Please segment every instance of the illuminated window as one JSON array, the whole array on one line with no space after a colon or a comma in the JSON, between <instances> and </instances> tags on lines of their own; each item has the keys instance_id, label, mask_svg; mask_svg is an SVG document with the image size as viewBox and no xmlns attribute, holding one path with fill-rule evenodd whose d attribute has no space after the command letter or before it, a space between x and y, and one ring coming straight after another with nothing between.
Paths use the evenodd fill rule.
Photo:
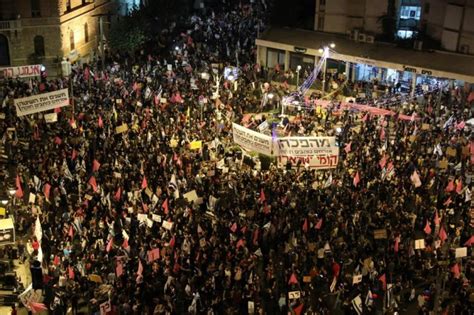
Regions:
<instances>
[{"instance_id":1,"label":"illuminated window","mask_svg":"<svg viewBox=\"0 0 474 315\"><path fill-rule=\"evenodd\" d=\"M400 11L400 18L403 19L411 19L420 20L421 16L421 7L415 6L401 6Z\"/></svg>"},{"instance_id":2,"label":"illuminated window","mask_svg":"<svg viewBox=\"0 0 474 315\"><path fill-rule=\"evenodd\" d=\"M404 38L411 38L413 35L413 31L409 30L398 30L397 35L399 36L397 37Z\"/></svg>"},{"instance_id":3,"label":"illuminated window","mask_svg":"<svg viewBox=\"0 0 474 315\"><path fill-rule=\"evenodd\" d=\"M72 29L70 32L70 49L71 51L75 49L74 33L74 32Z\"/></svg>"}]
</instances>

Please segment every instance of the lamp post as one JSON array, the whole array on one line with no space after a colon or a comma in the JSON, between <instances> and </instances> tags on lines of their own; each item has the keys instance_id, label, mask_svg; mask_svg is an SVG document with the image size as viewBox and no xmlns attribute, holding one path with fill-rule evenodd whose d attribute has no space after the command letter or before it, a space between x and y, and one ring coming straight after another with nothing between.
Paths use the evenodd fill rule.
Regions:
<instances>
[{"instance_id":1,"label":"lamp post","mask_svg":"<svg viewBox=\"0 0 474 315\"><path fill-rule=\"evenodd\" d=\"M333 43L330 43L328 47L327 45L320 49L319 50L319 51L324 59L323 70L322 92L323 96L325 95L326 85L326 80L327 64L327 60L329 56L330 50L331 49L333 49L337 46Z\"/></svg>"},{"instance_id":2,"label":"lamp post","mask_svg":"<svg viewBox=\"0 0 474 315\"><path fill-rule=\"evenodd\" d=\"M74 101L73 88L72 75L71 77L72 71L72 67L70 61L65 58L63 58L63 60L61 63L61 65L62 73L64 77L68 77L69 81L70 98L71 102L72 110L72 120L74 117Z\"/></svg>"},{"instance_id":3,"label":"lamp post","mask_svg":"<svg viewBox=\"0 0 474 315\"><path fill-rule=\"evenodd\" d=\"M298 65L296 69L297 73L296 89L298 89L299 85L299 81L300 71L302 67L300 66L302 65Z\"/></svg>"}]
</instances>

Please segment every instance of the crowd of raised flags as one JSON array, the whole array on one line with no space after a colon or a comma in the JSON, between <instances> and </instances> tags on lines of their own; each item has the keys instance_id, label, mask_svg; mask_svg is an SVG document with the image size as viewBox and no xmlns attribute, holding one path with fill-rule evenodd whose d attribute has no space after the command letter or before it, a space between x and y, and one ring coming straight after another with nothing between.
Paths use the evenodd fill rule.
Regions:
<instances>
[{"instance_id":1,"label":"crowd of raised flags","mask_svg":"<svg viewBox=\"0 0 474 315\"><path fill-rule=\"evenodd\" d=\"M62 314L69 306L76 310L78 298L88 303L89 313L114 314L254 314L329 314L340 312L366 314L406 310L416 300L420 313L426 314L439 306L447 314L460 314L468 309L469 282L472 277L470 254L474 240L471 219L471 179L474 145L468 120L473 115L469 103L446 92L440 97L426 97L417 111L352 104L334 107L315 102L320 111L300 112L281 123L286 136L335 134L336 126L341 149L337 170L318 172L304 167L263 166L263 161L254 161L232 144L232 123L246 121L255 128L265 120L265 114L245 116L259 107L261 95L269 91L288 96L288 87L266 85L260 67L255 64L254 40L267 16L260 2L244 7L231 2L207 16L194 16L184 24L185 30L170 29L166 36L171 48L156 53L144 51L136 55L109 55L106 69L76 68L73 75L75 111L57 110L58 122L46 123L40 114L17 118L12 99L68 86L67 78L27 83L12 79L5 86L2 128L16 128L18 169L16 199L25 206L19 213L31 224L31 259L43 264L42 295L26 292L22 301L33 313L47 306L53 314ZM234 49L242 66L237 83L221 80L218 98L211 64L235 65ZM430 110L438 98L445 104L438 117ZM448 281L442 286L438 283L441 276ZM324 121L314 113L324 111ZM440 290L448 287L448 299Z\"/></svg>"}]
</instances>

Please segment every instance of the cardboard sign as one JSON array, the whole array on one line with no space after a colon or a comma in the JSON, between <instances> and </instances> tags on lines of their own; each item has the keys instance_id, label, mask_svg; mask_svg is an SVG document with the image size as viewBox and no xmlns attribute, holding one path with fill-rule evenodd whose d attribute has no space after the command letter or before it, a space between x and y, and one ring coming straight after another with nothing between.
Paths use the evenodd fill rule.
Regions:
<instances>
[{"instance_id":1,"label":"cardboard sign","mask_svg":"<svg viewBox=\"0 0 474 315\"><path fill-rule=\"evenodd\" d=\"M57 114L58 113L47 113L49 114L45 114L44 117L46 123L52 123L57 122L58 119Z\"/></svg>"},{"instance_id":2,"label":"cardboard sign","mask_svg":"<svg viewBox=\"0 0 474 315\"><path fill-rule=\"evenodd\" d=\"M387 230L385 229L377 229L379 230L374 230L374 239L386 239L387 237Z\"/></svg>"},{"instance_id":3,"label":"cardboard sign","mask_svg":"<svg viewBox=\"0 0 474 315\"><path fill-rule=\"evenodd\" d=\"M311 283L311 276L304 276L303 278L303 282L306 283Z\"/></svg>"},{"instance_id":4,"label":"cardboard sign","mask_svg":"<svg viewBox=\"0 0 474 315\"><path fill-rule=\"evenodd\" d=\"M89 281L97 283L102 283L102 279L101 276L94 274L90 274L88 277Z\"/></svg>"},{"instance_id":5,"label":"cardboard sign","mask_svg":"<svg viewBox=\"0 0 474 315\"><path fill-rule=\"evenodd\" d=\"M446 151L446 154L451 157L455 157L457 154L456 149L449 147L448 147Z\"/></svg>"},{"instance_id":6,"label":"cardboard sign","mask_svg":"<svg viewBox=\"0 0 474 315\"><path fill-rule=\"evenodd\" d=\"M122 99L116 99L116 104L122 104Z\"/></svg>"},{"instance_id":7,"label":"cardboard sign","mask_svg":"<svg viewBox=\"0 0 474 315\"><path fill-rule=\"evenodd\" d=\"M196 190L191 190L193 191L188 192L183 195L184 199L188 200L191 203L198 199L198 194L197 196Z\"/></svg>"},{"instance_id":8,"label":"cardboard sign","mask_svg":"<svg viewBox=\"0 0 474 315\"><path fill-rule=\"evenodd\" d=\"M103 315L107 315L108 312L111 312L112 309L111 306L110 300L105 302L101 304L100 305L100 314Z\"/></svg>"},{"instance_id":9,"label":"cardboard sign","mask_svg":"<svg viewBox=\"0 0 474 315\"><path fill-rule=\"evenodd\" d=\"M443 169L447 169L448 165L448 161L446 159L442 159L444 160L439 161L439 168Z\"/></svg>"},{"instance_id":10,"label":"cardboard sign","mask_svg":"<svg viewBox=\"0 0 474 315\"><path fill-rule=\"evenodd\" d=\"M138 213L137 218L140 223L145 223L148 217L147 214L139 214Z\"/></svg>"},{"instance_id":11,"label":"cardboard sign","mask_svg":"<svg viewBox=\"0 0 474 315\"><path fill-rule=\"evenodd\" d=\"M299 299L301 295L300 291L292 291L288 293L288 297L290 300L293 299Z\"/></svg>"},{"instance_id":12,"label":"cardboard sign","mask_svg":"<svg viewBox=\"0 0 474 315\"><path fill-rule=\"evenodd\" d=\"M29 201L27 202L34 204L36 200L36 195L32 193L30 193L29 196Z\"/></svg>"},{"instance_id":13,"label":"cardboard sign","mask_svg":"<svg viewBox=\"0 0 474 315\"><path fill-rule=\"evenodd\" d=\"M146 221L147 226L148 228L152 228L153 224L153 221L151 219L147 218Z\"/></svg>"},{"instance_id":14,"label":"cardboard sign","mask_svg":"<svg viewBox=\"0 0 474 315\"><path fill-rule=\"evenodd\" d=\"M128 131L128 125L124 123L125 124L123 124L120 126L116 127L116 134L120 134L125 132Z\"/></svg>"},{"instance_id":15,"label":"cardboard sign","mask_svg":"<svg viewBox=\"0 0 474 315\"><path fill-rule=\"evenodd\" d=\"M165 220L162 224L163 227L168 230L171 230L173 226L173 222L166 221Z\"/></svg>"},{"instance_id":16,"label":"cardboard sign","mask_svg":"<svg viewBox=\"0 0 474 315\"><path fill-rule=\"evenodd\" d=\"M361 273L360 275L354 275L353 278L353 282L351 283L356 284L357 284L361 282L363 277Z\"/></svg>"},{"instance_id":17,"label":"cardboard sign","mask_svg":"<svg viewBox=\"0 0 474 315\"><path fill-rule=\"evenodd\" d=\"M420 240L415 240L415 249L425 249L425 240L423 239L418 239Z\"/></svg>"},{"instance_id":18,"label":"cardboard sign","mask_svg":"<svg viewBox=\"0 0 474 315\"><path fill-rule=\"evenodd\" d=\"M459 247L461 248L456 248L455 251L455 258L462 258L467 256L467 247Z\"/></svg>"},{"instance_id":19,"label":"cardboard sign","mask_svg":"<svg viewBox=\"0 0 474 315\"><path fill-rule=\"evenodd\" d=\"M430 130L431 128L431 126L429 124L423 123L421 127L421 130Z\"/></svg>"},{"instance_id":20,"label":"cardboard sign","mask_svg":"<svg viewBox=\"0 0 474 315\"><path fill-rule=\"evenodd\" d=\"M156 222L161 223L162 219L160 215L154 214L152 214L152 220Z\"/></svg>"}]
</instances>

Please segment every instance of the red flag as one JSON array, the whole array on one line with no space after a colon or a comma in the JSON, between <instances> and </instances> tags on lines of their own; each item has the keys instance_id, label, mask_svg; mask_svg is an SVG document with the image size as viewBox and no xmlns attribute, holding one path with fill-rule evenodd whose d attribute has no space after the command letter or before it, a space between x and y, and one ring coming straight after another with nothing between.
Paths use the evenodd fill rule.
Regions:
<instances>
[{"instance_id":1,"label":"red flag","mask_svg":"<svg viewBox=\"0 0 474 315\"><path fill-rule=\"evenodd\" d=\"M453 191L455 187L454 186L454 181L452 180L450 180L446 188L445 189L446 192L451 192Z\"/></svg>"},{"instance_id":2,"label":"red flag","mask_svg":"<svg viewBox=\"0 0 474 315\"><path fill-rule=\"evenodd\" d=\"M263 189L262 187L259 198L259 202L264 202L266 199L265 194Z\"/></svg>"},{"instance_id":3,"label":"red flag","mask_svg":"<svg viewBox=\"0 0 474 315\"><path fill-rule=\"evenodd\" d=\"M141 188L143 189L147 188L147 181L146 176L144 176L142 181Z\"/></svg>"},{"instance_id":4,"label":"red flag","mask_svg":"<svg viewBox=\"0 0 474 315\"><path fill-rule=\"evenodd\" d=\"M463 188L462 181L463 180L459 179L456 186L456 190L455 190L457 194L461 194Z\"/></svg>"},{"instance_id":5,"label":"red flag","mask_svg":"<svg viewBox=\"0 0 474 315\"><path fill-rule=\"evenodd\" d=\"M142 202L142 207L145 213L147 213L149 208L148 209L148 205L147 204Z\"/></svg>"},{"instance_id":6,"label":"red flag","mask_svg":"<svg viewBox=\"0 0 474 315\"><path fill-rule=\"evenodd\" d=\"M322 217L321 220L320 218L316 224L315 228L318 230L321 229L323 221Z\"/></svg>"},{"instance_id":7,"label":"red flag","mask_svg":"<svg viewBox=\"0 0 474 315\"><path fill-rule=\"evenodd\" d=\"M54 143L58 145L61 145L62 143L62 139L60 137L56 136L54 140Z\"/></svg>"},{"instance_id":8,"label":"red flag","mask_svg":"<svg viewBox=\"0 0 474 315\"><path fill-rule=\"evenodd\" d=\"M362 121L364 121L364 122L368 120L369 116L368 115L370 114L367 113L363 116Z\"/></svg>"},{"instance_id":9,"label":"red flag","mask_svg":"<svg viewBox=\"0 0 474 315\"><path fill-rule=\"evenodd\" d=\"M230 229L234 234L237 230L237 224L235 223L234 222Z\"/></svg>"},{"instance_id":10,"label":"red flag","mask_svg":"<svg viewBox=\"0 0 474 315\"><path fill-rule=\"evenodd\" d=\"M114 198L117 202L118 201L121 199L121 187L119 187L116 192L114 196Z\"/></svg>"},{"instance_id":11,"label":"red flag","mask_svg":"<svg viewBox=\"0 0 474 315\"><path fill-rule=\"evenodd\" d=\"M164 199L166 200L162 203L162 208L164 209L164 213L167 215L169 212L168 199Z\"/></svg>"},{"instance_id":12,"label":"red flag","mask_svg":"<svg viewBox=\"0 0 474 315\"><path fill-rule=\"evenodd\" d=\"M387 161L387 158L385 154L384 154L380 161L379 160L379 165L382 170L385 166Z\"/></svg>"},{"instance_id":13,"label":"red flag","mask_svg":"<svg viewBox=\"0 0 474 315\"><path fill-rule=\"evenodd\" d=\"M451 271L456 279L458 279L460 276L460 268L458 263L456 263L451 269Z\"/></svg>"},{"instance_id":14,"label":"red flag","mask_svg":"<svg viewBox=\"0 0 474 315\"><path fill-rule=\"evenodd\" d=\"M129 247L128 239L124 239L123 244L122 242L122 246L125 250L126 249Z\"/></svg>"},{"instance_id":15,"label":"red flag","mask_svg":"<svg viewBox=\"0 0 474 315\"><path fill-rule=\"evenodd\" d=\"M333 276L337 279L340 273L340 266L337 262L333 262L332 266Z\"/></svg>"},{"instance_id":16,"label":"red flag","mask_svg":"<svg viewBox=\"0 0 474 315\"><path fill-rule=\"evenodd\" d=\"M68 274L70 279L74 279L75 273L74 275L74 271L72 267L68 267Z\"/></svg>"},{"instance_id":17,"label":"red flag","mask_svg":"<svg viewBox=\"0 0 474 315\"><path fill-rule=\"evenodd\" d=\"M427 219L426 224L424 230L425 233L427 234L431 234L432 230L430 226L429 222Z\"/></svg>"},{"instance_id":18,"label":"red flag","mask_svg":"<svg viewBox=\"0 0 474 315\"><path fill-rule=\"evenodd\" d=\"M448 200L447 200L442 204L446 206L447 206L451 204L452 202L451 197L449 197Z\"/></svg>"},{"instance_id":19,"label":"red flag","mask_svg":"<svg viewBox=\"0 0 474 315\"><path fill-rule=\"evenodd\" d=\"M48 183L46 183L43 188L43 192L45 196L46 199L49 200L50 194L51 185Z\"/></svg>"},{"instance_id":20,"label":"red flag","mask_svg":"<svg viewBox=\"0 0 474 315\"><path fill-rule=\"evenodd\" d=\"M344 149L347 154L351 152L351 142L347 143Z\"/></svg>"},{"instance_id":21,"label":"red flag","mask_svg":"<svg viewBox=\"0 0 474 315\"><path fill-rule=\"evenodd\" d=\"M293 309L293 313L294 311L295 315L301 315L303 312L304 304L300 304L300 305L294 308Z\"/></svg>"},{"instance_id":22,"label":"red flag","mask_svg":"<svg viewBox=\"0 0 474 315\"><path fill-rule=\"evenodd\" d=\"M439 232L439 237L442 243L443 242L447 239L447 234L444 228L445 227L441 227L440 231Z\"/></svg>"},{"instance_id":23,"label":"red flag","mask_svg":"<svg viewBox=\"0 0 474 315\"><path fill-rule=\"evenodd\" d=\"M99 169L101 165L96 159L94 159L93 164L93 172L97 172Z\"/></svg>"},{"instance_id":24,"label":"red flag","mask_svg":"<svg viewBox=\"0 0 474 315\"><path fill-rule=\"evenodd\" d=\"M113 238L111 238L108 243L106 247L106 251L109 252L110 252L111 248L112 250L113 242Z\"/></svg>"},{"instance_id":25,"label":"red flag","mask_svg":"<svg viewBox=\"0 0 474 315\"><path fill-rule=\"evenodd\" d=\"M57 266L61 263L60 262L59 256L55 255L53 262L54 265Z\"/></svg>"},{"instance_id":26,"label":"red flag","mask_svg":"<svg viewBox=\"0 0 474 315\"><path fill-rule=\"evenodd\" d=\"M120 277L123 273L123 264L121 262L117 262L116 269L116 273L117 277Z\"/></svg>"},{"instance_id":27,"label":"red flag","mask_svg":"<svg viewBox=\"0 0 474 315\"><path fill-rule=\"evenodd\" d=\"M353 184L356 188L357 187L360 181L360 179L359 172L357 171L355 176L353 180Z\"/></svg>"},{"instance_id":28,"label":"red flag","mask_svg":"<svg viewBox=\"0 0 474 315\"><path fill-rule=\"evenodd\" d=\"M137 273L140 277L141 276L143 272L143 266L141 262L141 259L139 259L139 261Z\"/></svg>"},{"instance_id":29,"label":"red flag","mask_svg":"<svg viewBox=\"0 0 474 315\"><path fill-rule=\"evenodd\" d=\"M472 235L464 244L465 246L470 247L474 242L474 235Z\"/></svg>"},{"instance_id":30,"label":"red flag","mask_svg":"<svg viewBox=\"0 0 474 315\"><path fill-rule=\"evenodd\" d=\"M86 69L84 71L84 77L85 81L89 81L90 75L90 71L88 67L86 67Z\"/></svg>"},{"instance_id":31,"label":"red flag","mask_svg":"<svg viewBox=\"0 0 474 315\"><path fill-rule=\"evenodd\" d=\"M380 281L382 282L383 290L386 290L387 285L386 284L386 275L384 274L379 278L379 282Z\"/></svg>"},{"instance_id":32,"label":"red flag","mask_svg":"<svg viewBox=\"0 0 474 315\"><path fill-rule=\"evenodd\" d=\"M239 248L244 246L244 243L242 239L241 239L237 242L236 247L238 250Z\"/></svg>"},{"instance_id":33,"label":"red flag","mask_svg":"<svg viewBox=\"0 0 474 315\"><path fill-rule=\"evenodd\" d=\"M384 128L381 128L380 135L380 139L381 141L385 140L385 132Z\"/></svg>"},{"instance_id":34,"label":"red flag","mask_svg":"<svg viewBox=\"0 0 474 315\"><path fill-rule=\"evenodd\" d=\"M98 189L96 180L94 176L91 176L88 182L92 187L94 192L98 191L96 190Z\"/></svg>"},{"instance_id":35,"label":"red flag","mask_svg":"<svg viewBox=\"0 0 474 315\"><path fill-rule=\"evenodd\" d=\"M172 249L175 245L175 236L173 235L172 239L170 241L169 245Z\"/></svg>"},{"instance_id":36,"label":"red flag","mask_svg":"<svg viewBox=\"0 0 474 315\"><path fill-rule=\"evenodd\" d=\"M21 181L19 175L17 175L16 178L16 187L17 189L15 193L15 196L20 199L23 198L24 195L23 190L21 185Z\"/></svg>"},{"instance_id":37,"label":"red flag","mask_svg":"<svg viewBox=\"0 0 474 315\"><path fill-rule=\"evenodd\" d=\"M440 225L440 221L437 209L435 212L434 220L435 226L439 226Z\"/></svg>"},{"instance_id":38,"label":"red flag","mask_svg":"<svg viewBox=\"0 0 474 315\"><path fill-rule=\"evenodd\" d=\"M68 234L72 239L74 235L74 230L72 224L71 224L69 228Z\"/></svg>"},{"instance_id":39,"label":"red flag","mask_svg":"<svg viewBox=\"0 0 474 315\"><path fill-rule=\"evenodd\" d=\"M399 250L400 237L398 236L397 236L394 241L394 251L396 254Z\"/></svg>"},{"instance_id":40,"label":"red flag","mask_svg":"<svg viewBox=\"0 0 474 315\"><path fill-rule=\"evenodd\" d=\"M289 285L294 284L298 284L298 281L296 276L295 273L292 273L288 282Z\"/></svg>"},{"instance_id":41,"label":"red flag","mask_svg":"<svg viewBox=\"0 0 474 315\"><path fill-rule=\"evenodd\" d=\"M101 116L99 114L98 121L98 126L99 128L103 128L103 121Z\"/></svg>"},{"instance_id":42,"label":"red flag","mask_svg":"<svg viewBox=\"0 0 474 315\"><path fill-rule=\"evenodd\" d=\"M302 228L304 232L307 232L308 230L308 222L307 218L305 218Z\"/></svg>"}]
</instances>

